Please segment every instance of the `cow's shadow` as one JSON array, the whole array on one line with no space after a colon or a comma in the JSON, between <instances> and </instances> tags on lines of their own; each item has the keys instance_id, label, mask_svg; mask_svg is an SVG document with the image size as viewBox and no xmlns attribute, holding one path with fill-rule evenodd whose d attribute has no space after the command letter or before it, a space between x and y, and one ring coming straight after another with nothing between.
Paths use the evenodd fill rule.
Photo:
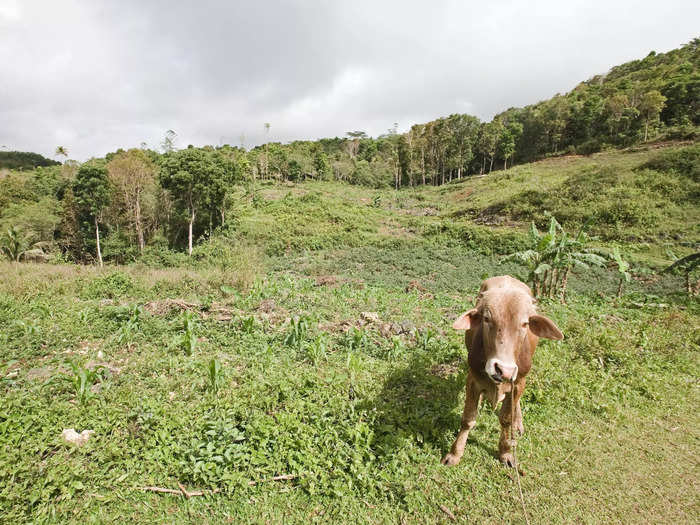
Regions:
<instances>
[{"instance_id":1,"label":"cow's shadow","mask_svg":"<svg viewBox=\"0 0 700 525\"><path fill-rule=\"evenodd\" d=\"M393 455L409 441L437 448L437 455L446 454L459 429L463 405L467 366L464 360L448 364L436 364L421 356L416 356L405 366L397 367L386 379L380 391L376 396L361 403L361 408L370 411L376 411L376 415L373 419L373 433L372 450L378 457ZM494 457L497 452L480 441L470 439L468 444L478 446Z\"/></svg>"}]
</instances>

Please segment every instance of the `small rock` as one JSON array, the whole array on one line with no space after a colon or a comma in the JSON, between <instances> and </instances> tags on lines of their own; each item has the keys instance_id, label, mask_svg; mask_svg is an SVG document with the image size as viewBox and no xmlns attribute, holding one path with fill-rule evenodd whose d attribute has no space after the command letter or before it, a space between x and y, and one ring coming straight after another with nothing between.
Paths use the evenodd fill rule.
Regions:
<instances>
[{"instance_id":1,"label":"small rock","mask_svg":"<svg viewBox=\"0 0 700 525\"><path fill-rule=\"evenodd\" d=\"M393 335L392 332L392 327L391 323L382 323L382 324L379 329L380 334L385 338L389 338Z\"/></svg>"},{"instance_id":2,"label":"small rock","mask_svg":"<svg viewBox=\"0 0 700 525\"><path fill-rule=\"evenodd\" d=\"M415 328L415 326L411 321L407 320L403 320L400 324L402 332L402 333L407 334L412 332Z\"/></svg>"},{"instance_id":3,"label":"small rock","mask_svg":"<svg viewBox=\"0 0 700 525\"><path fill-rule=\"evenodd\" d=\"M375 323L380 321L379 317L377 313L375 312L362 312L361 314L361 318L367 322L371 323Z\"/></svg>"},{"instance_id":4,"label":"small rock","mask_svg":"<svg viewBox=\"0 0 700 525\"><path fill-rule=\"evenodd\" d=\"M104 354L102 350L99 350L97 354L97 359L102 360L104 359Z\"/></svg>"},{"instance_id":5,"label":"small rock","mask_svg":"<svg viewBox=\"0 0 700 525\"><path fill-rule=\"evenodd\" d=\"M173 401L176 396L175 392L171 392L173 391L169 392L169 400L172 401Z\"/></svg>"},{"instance_id":6,"label":"small rock","mask_svg":"<svg viewBox=\"0 0 700 525\"><path fill-rule=\"evenodd\" d=\"M65 442L79 447L84 445L90 438L90 437L94 432L94 430L84 430L80 433L78 433L72 428L64 429L61 435Z\"/></svg>"}]
</instances>

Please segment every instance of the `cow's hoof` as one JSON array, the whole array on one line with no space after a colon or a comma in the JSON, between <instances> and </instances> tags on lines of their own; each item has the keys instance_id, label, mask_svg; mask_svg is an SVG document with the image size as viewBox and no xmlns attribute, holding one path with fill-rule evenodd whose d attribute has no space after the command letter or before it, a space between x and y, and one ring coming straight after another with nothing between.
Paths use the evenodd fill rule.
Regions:
<instances>
[{"instance_id":1,"label":"cow's hoof","mask_svg":"<svg viewBox=\"0 0 700 525\"><path fill-rule=\"evenodd\" d=\"M510 453L502 453L499 458L500 460L504 465L505 466L509 468L513 468L515 465L515 461L514 456Z\"/></svg>"},{"instance_id":2,"label":"cow's hoof","mask_svg":"<svg viewBox=\"0 0 700 525\"><path fill-rule=\"evenodd\" d=\"M461 459L462 458L451 453L448 453L441 461L442 465L452 466L457 465L460 461Z\"/></svg>"}]
</instances>

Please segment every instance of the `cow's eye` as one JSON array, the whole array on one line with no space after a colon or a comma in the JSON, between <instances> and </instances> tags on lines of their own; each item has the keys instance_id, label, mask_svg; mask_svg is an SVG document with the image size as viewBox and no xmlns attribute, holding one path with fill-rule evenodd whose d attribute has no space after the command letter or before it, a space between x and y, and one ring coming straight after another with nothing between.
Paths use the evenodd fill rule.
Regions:
<instances>
[{"instance_id":1,"label":"cow's eye","mask_svg":"<svg viewBox=\"0 0 700 525\"><path fill-rule=\"evenodd\" d=\"M483 318L486 323L490 323L491 322L491 318L489 317L485 317Z\"/></svg>"},{"instance_id":2,"label":"cow's eye","mask_svg":"<svg viewBox=\"0 0 700 525\"><path fill-rule=\"evenodd\" d=\"M529 324L529 323L530 322L526 321L522 323L522 327L524 328L527 328Z\"/></svg>"}]
</instances>

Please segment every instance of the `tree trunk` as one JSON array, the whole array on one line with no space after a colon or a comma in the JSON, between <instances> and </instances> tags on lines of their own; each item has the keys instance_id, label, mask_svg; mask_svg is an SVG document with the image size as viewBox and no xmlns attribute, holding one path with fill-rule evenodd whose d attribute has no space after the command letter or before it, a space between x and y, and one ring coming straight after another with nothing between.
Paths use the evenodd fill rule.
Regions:
<instances>
[{"instance_id":1,"label":"tree trunk","mask_svg":"<svg viewBox=\"0 0 700 525\"><path fill-rule=\"evenodd\" d=\"M494 159L493 155L491 158L490 156L490 162L489 173L491 173L493 168Z\"/></svg>"},{"instance_id":2,"label":"tree trunk","mask_svg":"<svg viewBox=\"0 0 700 525\"><path fill-rule=\"evenodd\" d=\"M98 221L97 217L95 214L94 220L96 236L96 240L97 254L98 260L100 267L103 267L103 263L101 251L100 239Z\"/></svg>"},{"instance_id":3,"label":"tree trunk","mask_svg":"<svg viewBox=\"0 0 700 525\"><path fill-rule=\"evenodd\" d=\"M188 228L188 255L191 256L192 254L192 247L193 227L193 223L195 219L195 212L193 208L191 208L191 212L190 217Z\"/></svg>"},{"instance_id":4,"label":"tree trunk","mask_svg":"<svg viewBox=\"0 0 700 525\"><path fill-rule=\"evenodd\" d=\"M648 141L647 140L648 134L648 120L646 120L645 123L645 127L644 142Z\"/></svg>"},{"instance_id":5,"label":"tree trunk","mask_svg":"<svg viewBox=\"0 0 700 525\"><path fill-rule=\"evenodd\" d=\"M548 293L548 298L553 298L558 280L558 270L554 267L551 272Z\"/></svg>"},{"instance_id":6,"label":"tree trunk","mask_svg":"<svg viewBox=\"0 0 700 525\"><path fill-rule=\"evenodd\" d=\"M619 298L622 296L623 284L624 280L621 276L619 283L617 291L617 298Z\"/></svg>"},{"instance_id":7,"label":"tree trunk","mask_svg":"<svg viewBox=\"0 0 700 525\"><path fill-rule=\"evenodd\" d=\"M144 235L141 220L140 200L139 200L138 195L135 202L135 223L140 253L143 254L145 246Z\"/></svg>"},{"instance_id":8,"label":"tree trunk","mask_svg":"<svg viewBox=\"0 0 700 525\"><path fill-rule=\"evenodd\" d=\"M560 297L563 304L566 304L566 290L568 282L568 279L570 271L570 267L567 267L565 273L564 273L561 285L561 293Z\"/></svg>"}]
</instances>

